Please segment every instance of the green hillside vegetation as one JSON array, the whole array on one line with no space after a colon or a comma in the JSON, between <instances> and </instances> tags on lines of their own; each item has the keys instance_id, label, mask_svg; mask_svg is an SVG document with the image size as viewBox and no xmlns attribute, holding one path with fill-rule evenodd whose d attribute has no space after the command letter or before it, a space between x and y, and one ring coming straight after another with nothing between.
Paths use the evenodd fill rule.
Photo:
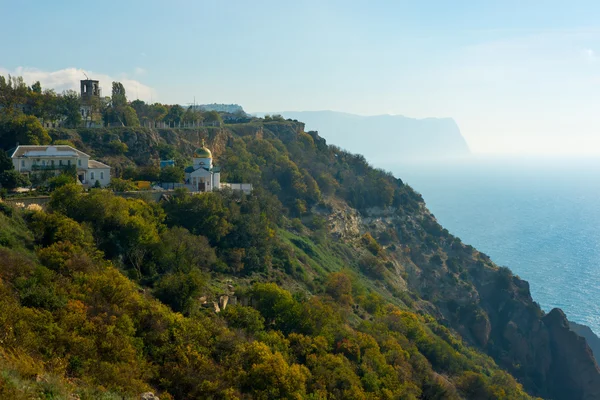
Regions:
<instances>
[{"instance_id":1,"label":"green hillside vegetation","mask_svg":"<svg viewBox=\"0 0 600 400\"><path fill-rule=\"evenodd\" d=\"M299 128L294 121L263 125L283 138L233 134L219 160L230 177L256 184L256 189L251 196L225 192L195 196L180 190L161 203L117 197L109 191L94 189L87 193L72 183L55 189L47 211L2 207L0 262L0 398L67 398L72 392L83 398L134 398L149 390L167 399L304 398L372 399L387 398L529 398L515 380L485 355L466 345L458 335L413 305L417 297L394 284L391 258L370 234L351 242L333 237L321 209L330 209L332 201L345 201L357 208L394 206L408 211L422 208L421 196L392 176L370 168L362 158L328 146L315 134L283 135ZM203 296L211 300L233 289L238 302L217 313L201 304ZM125 136L132 133L117 130L109 133Z\"/></svg>"},{"instance_id":2,"label":"green hillside vegetation","mask_svg":"<svg viewBox=\"0 0 600 400\"><path fill-rule=\"evenodd\" d=\"M108 398L138 398L141 392L152 391L164 399L277 399L521 399L533 395L560 400L590 398L600 392L600 372L586 344L568 329L566 317L558 309L546 315L531 298L528 284L446 231L428 211L422 197L400 179L369 165L363 157L327 144L316 132L305 132L303 123L276 116L223 122L217 112L193 117L208 118L210 123L190 129L142 128L136 122L183 118L188 111L169 106L127 102L123 86L113 85L113 96L102 113L109 125L122 120L121 127L46 129L14 93L39 94L42 88L26 87L13 79L10 85L0 82L0 145L8 150L18 136L20 144L67 143L112 166L112 190L83 189L63 175L42 189L52 193L48 207L17 208L0 202L0 398ZM251 196L229 191L193 195L184 190L169 191L158 203L145 197L124 198L115 193L134 189L133 181L177 181L202 138L206 141L222 171L222 181L254 184ZM161 171L158 161L174 159L174 168ZM223 307L223 296L229 296L229 306Z\"/></svg>"},{"instance_id":3,"label":"green hillside vegetation","mask_svg":"<svg viewBox=\"0 0 600 400\"><path fill-rule=\"evenodd\" d=\"M465 346L458 337L429 317L411 311L400 302L390 302L362 283L354 266L334 257L324 257L330 242L319 243L287 232L281 240L274 230L287 219L268 205L277 202L270 195L246 197L227 193L198 196L178 193L173 200L162 204L120 198L98 189L87 195L73 184L54 191L49 211L4 209L0 221L2 231L0 301L1 374L0 398L25 398L42 394L49 398L60 398L74 392L85 398L136 394L156 389L163 398L305 398L457 398L462 395L474 398L528 398L510 375L500 370L491 359ZM219 314L199 306L198 297L220 294L227 276L234 280L238 297L247 299L249 306L231 305ZM182 209L193 209L185 228L177 218ZM347 247L348 256L362 251ZM302 251L292 245L303 240ZM320 271L308 267L312 264L321 266Z\"/></svg>"}]
</instances>

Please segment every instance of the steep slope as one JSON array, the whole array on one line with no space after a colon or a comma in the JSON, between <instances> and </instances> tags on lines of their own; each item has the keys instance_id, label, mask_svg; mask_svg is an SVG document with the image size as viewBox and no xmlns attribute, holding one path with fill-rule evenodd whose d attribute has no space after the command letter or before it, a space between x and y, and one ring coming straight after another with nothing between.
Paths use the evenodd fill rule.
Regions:
<instances>
[{"instance_id":1,"label":"steep slope","mask_svg":"<svg viewBox=\"0 0 600 400\"><path fill-rule=\"evenodd\" d=\"M307 129L316 131L329 142L355 153L363 154L370 161L375 160L379 163L392 162L404 159L424 159L445 157L449 158L466 156L470 154L468 146L461 134L456 122L450 118L437 118L415 119L397 115L364 116L332 111L287 111L280 114L287 118L295 119L305 123Z\"/></svg>"},{"instance_id":2,"label":"steep slope","mask_svg":"<svg viewBox=\"0 0 600 400\"><path fill-rule=\"evenodd\" d=\"M413 384L421 394L436 392L446 382L447 389L468 398L517 398L490 389L490 385L515 386L497 374L497 367L459 341L453 332L458 332L466 343L492 356L497 364L515 376L531 394L557 399L597 398L600 373L586 343L571 333L561 312L544 314L530 296L528 285L443 229L426 208L422 198L399 179L369 166L364 157L329 146L316 132L304 133L304 124L291 121L257 121L247 124L227 125L222 128L204 128L200 133L214 150L225 179L254 183L256 191L247 204L220 200L205 204L211 196L194 199L183 195L161 205L170 229L182 227L196 235L207 236L219 259L207 268L220 280L234 279L251 294L251 282L272 280L294 292L299 300L325 294L332 297L353 330L376 337L381 349L393 336L404 350L414 345L413 360L425 360L431 371L416 378L402 378ZM189 156L195 132L119 128L87 134L67 130L50 132L55 139L70 139L85 146L100 159L115 158L127 163L149 164L165 146L176 147L182 160ZM87 205L79 211L76 201L61 211L88 227L103 222L95 237L104 253L141 284L148 285L159 298L166 283L157 255L144 246L131 248L131 238L117 239L132 229L120 229L107 218L84 211L119 209ZM313 337L325 335L329 348L343 349L345 359L355 363L366 349L343 334L320 330L304 331L295 313L279 322L273 308L263 309L260 302L254 305L273 328L287 335L301 333ZM325 282L340 271L363 289L339 290ZM174 309L186 311L196 300L183 297L176 302L162 296ZM111 146L100 145L117 139L128 144L130 151L116 156ZM352 364L359 379L370 379L360 364ZM362 382L360 390L386 390L381 382L375 386ZM156 211L133 211L122 215L152 215ZM302 365L306 358L284 354ZM316 383L307 377L308 387L315 389ZM248 217L228 216L232 210Z\"/></svg>"},{"instance_id":3,"label":"steep slope","mask_svg":"<svg viewBox=\"0 0 600 400\"><path fill-rule=\"evenodd\" d=\"M588 326L569 321L569 325L570 329L579 335L585 338L588 344L592 350L595 357L597 361L600 354L600 339Z\"/></svg>"}]
</instances>

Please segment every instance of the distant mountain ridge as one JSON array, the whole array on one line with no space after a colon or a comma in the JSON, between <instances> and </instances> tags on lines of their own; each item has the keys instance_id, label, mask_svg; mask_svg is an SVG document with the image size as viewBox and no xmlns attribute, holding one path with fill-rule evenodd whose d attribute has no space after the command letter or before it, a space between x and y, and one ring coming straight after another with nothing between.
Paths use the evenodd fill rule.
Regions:
<instances>
[{"instance_id":1,"label":"distant mountain ridge","mask_svg":"<svg viewBox=\"0 0 600 400\"><path fill-rule=\"evenodd\" d=\"M459 127L452 118L436 118L416 119L398 115L387 115L365 116L333 111L286 111L272 114L280 114L287 119L294 119L304 122L307 130L315 130L330 143L334 143L352 152L363 154L369 161L388 162L394 162L400 159L423 159L452 158L468 156L470 152L468 145L461 133Z\"/></svg>"}]
</instances>

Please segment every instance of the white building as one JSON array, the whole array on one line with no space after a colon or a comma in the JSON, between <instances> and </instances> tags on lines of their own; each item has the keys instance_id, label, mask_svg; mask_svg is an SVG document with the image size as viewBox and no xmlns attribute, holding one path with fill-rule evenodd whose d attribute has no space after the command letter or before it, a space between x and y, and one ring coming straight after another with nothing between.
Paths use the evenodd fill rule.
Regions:
<instances>
[{"instance_id":1,"label":"white building","mask_svg":"<svg viewBox=\"0 0 600 400\"><path fill-rule=\"evenodd\" d=\"M90 160L90 156L68 145L45 146L27 145L16 147L11 156L12 161L16 171L29 176L46 171L56 175L60 173L71 166L75 166L79 182L85 186L90 187L95 185L97 180L102 187L107 186L110 182L110 167L107 165L95 160Z\"/></svg>"},{"instance_id":2,"label":"white building","mask_svg":"<svg viewBox=\"0 0 600 400\"><path fill-rule=\"evenodd\" d=\"M209 192L221 189L220 176L220 168L213 165L211 152L205 145L203 140L202 147L196 150L194 154L192 166L188 166L185 170L185 181L186 185L191 185L192 191Z\"/></svg>"}]
</instances>

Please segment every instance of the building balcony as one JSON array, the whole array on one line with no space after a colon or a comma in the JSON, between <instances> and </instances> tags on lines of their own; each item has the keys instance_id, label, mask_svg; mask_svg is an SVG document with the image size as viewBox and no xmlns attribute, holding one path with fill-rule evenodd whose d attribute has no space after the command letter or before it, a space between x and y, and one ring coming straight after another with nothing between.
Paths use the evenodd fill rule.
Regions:
<instances>
[{"instance_id":1,"label":"building balcony","mask_svg":"<svg viewBox=\"0 0 600 400\"><path fill-rule=\"evenodd\" d=\"M68 168L72 166L70 165L32 165L31 168L32 171L46 171L59 170L63 170Z\"/></svg>"}]
</instances>

